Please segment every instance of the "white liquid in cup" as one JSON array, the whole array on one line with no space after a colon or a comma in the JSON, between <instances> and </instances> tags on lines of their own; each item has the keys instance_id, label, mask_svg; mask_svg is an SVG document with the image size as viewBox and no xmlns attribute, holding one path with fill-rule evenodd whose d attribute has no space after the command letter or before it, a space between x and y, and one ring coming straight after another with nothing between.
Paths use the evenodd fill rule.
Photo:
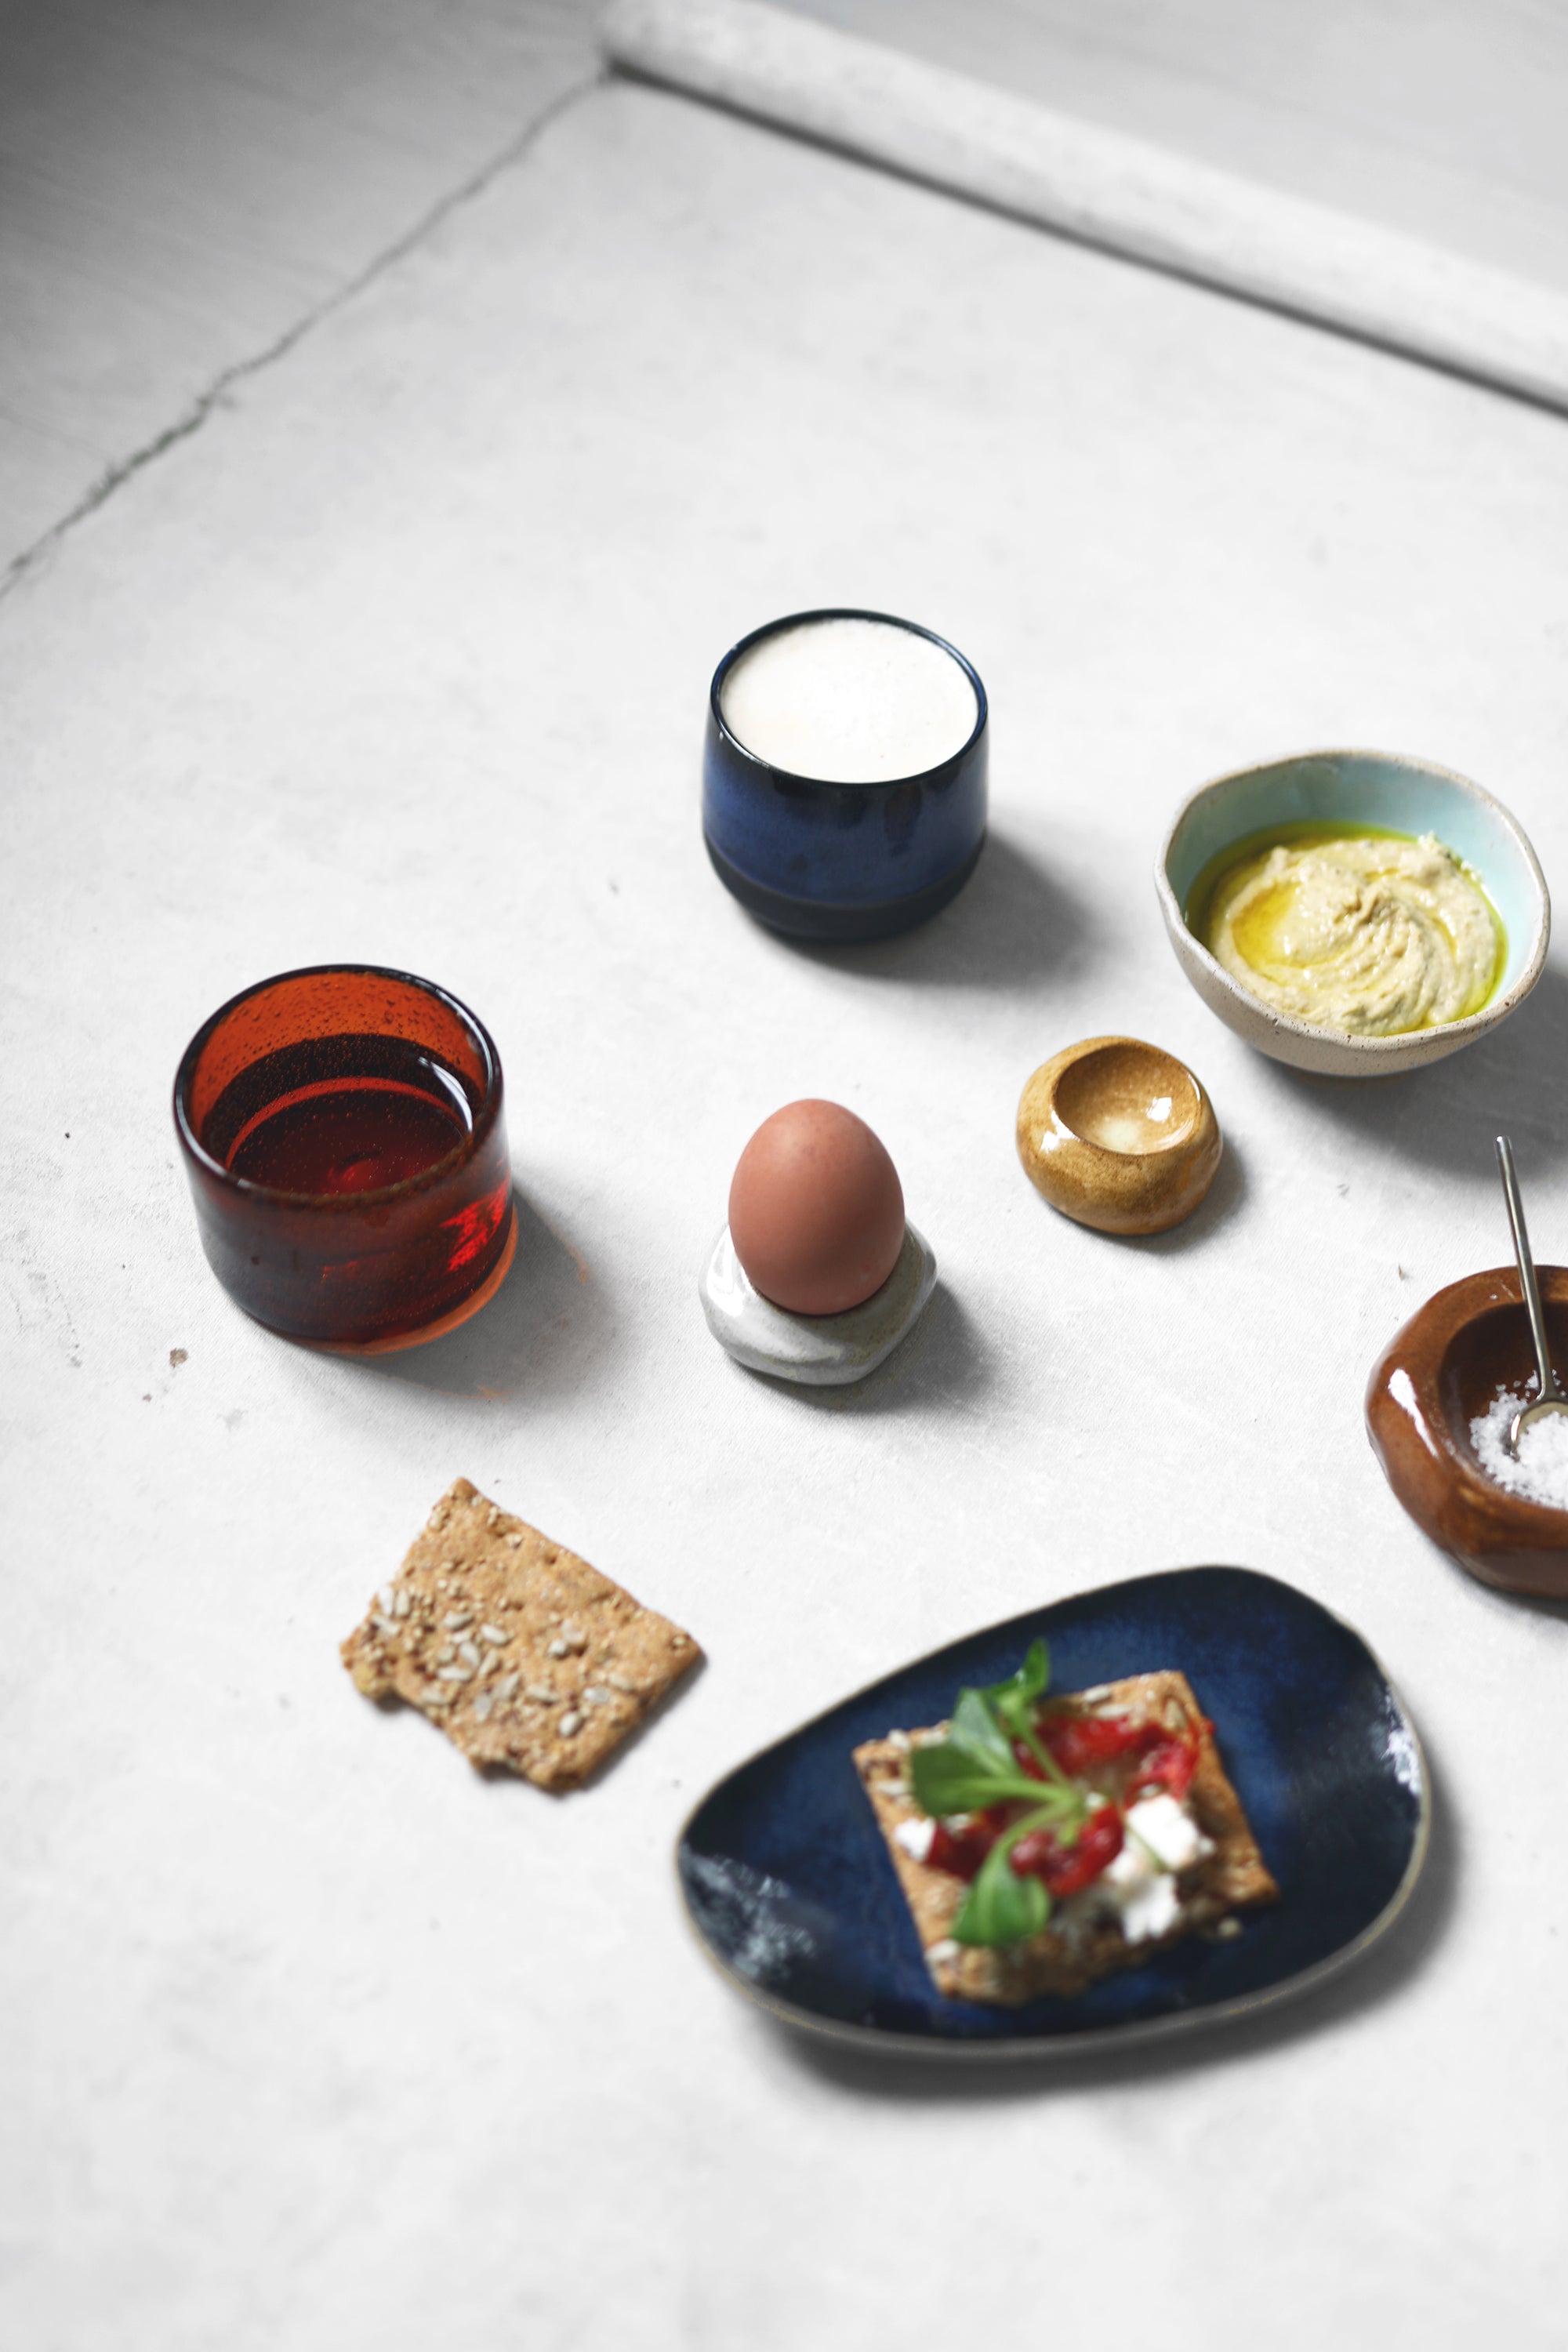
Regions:
<instances>
[{"instance_id":1,"label":"white liquid in cup","mask_svg":"<svg viewBox=\"0 0 1568 2352\"><path fill-rule=\"evenodd\" d=\"M958 752L972 736L979 715L976 692L966 672L942 646L907 628L875 620L835 618L809 623L763 637L733 664L721 691L721 709L729 731L752 753L787 772L833 782L879 782L923 773Z\"/></svg>"}]
</instances>

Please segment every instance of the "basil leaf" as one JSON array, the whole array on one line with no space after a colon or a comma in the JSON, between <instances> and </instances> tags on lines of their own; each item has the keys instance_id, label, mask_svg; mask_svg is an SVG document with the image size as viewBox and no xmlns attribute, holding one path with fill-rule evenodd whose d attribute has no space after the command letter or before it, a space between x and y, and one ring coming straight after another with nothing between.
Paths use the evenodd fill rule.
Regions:
<instances>
[{"instance_id":1,"label":"basil leaf","mask_svg":"<svg viewBox=\"0 0 1568 2352\"><path fill-rule=\"evenodd\" d=\"M1030 1643L1030 1653L1009 1682L994 1682L984 1694L1012 1736L1029 1751L1047 1780L1065 1786L1065 1780L1041 1742L1035 1720L1035 1708L1051 1678L1051 1655L1040 1638Z\"/></svg>"},{"instance_id":2,"label":"basil leaf","mask_svg":"<svg viewBox=\"0 0 1568 2352\"><path fill-rule=\"evenodd\" d=\"M1026 1822L994 1845L972 1884L950 1932L956 1942L971 1946L987 1947L1021 1941L1043 1929L1051 1914L1050 1895L1037 1877L1018 1875L1011 1867L1011 1849Z\"/></svg>"},{"instance_id":3,"label":"basil leaf","mask_svg":"<svg viewBox=\"0 0 1568 2352\"><path fill-rule=\"evenodd\" d=\"M1057 1789L1027 1777L1016 1765L1004 1773L952 1743L914 1751L910 1760L910 1786L921 1811L937 1818L984 1811L997 1805L1026 1803L1055 1819L1074 1817L1081 1810L1082 1799L1070 1784Z\"/></svg>"},{"instance_id":4,"label":"basil leaf","mask_svg":"<svg viewBox=\"0 0 1568 2352\"><path fill-rule=\"evenodd\" d=\"M966 1687L959 1693L952 1717L950 1744L963 1747L978 1757L989 1757L998 1769L1012 1773L1016 1768L1010 1739L994 1712L989 1693Z\"/></svg>"},{"instance_id":5,"label":"basil leaf","mask_svg":"<svg viewBox=\"0 0 1568 2352\"><path fill-rule=\"evenodd\" d=\"M1030 1646L1023 1664L1014 1675L1003 1683L988 1688L984 1695L1000 1709L1005 1710L1016 1705L1029 1706L1043 1695L1049 1684L1049 1658L1046 1642L1038 1636Z\"/></svg>"},{"instance_id":6,"label":"basil leaf","mask_svg":"<svg viewBox=\"0 0 1568 2352\"><path fill-rule=\"evenodd\" d=\"M1007 1755L1005 1770L956 1740L914 1750L910 1759L910 1784L917 1802L925 1812L939 1819L954 1813L976 1811L1033 1791L1034 1784L1026 1780Z\"/></svg>"},{"instance_id":7,"label":"basil leaf","mask_svg":"<svg viewBox=\"0 0 1568 2352\"><path fill-rule=\"evenodd\" d=\"M1041 1784L1022 1774L1015 1754L1014 1741L1021 1740L1048 1767L1033 1732L1032 1708L1048 1681L1048 1657L1044 1641L1036 1640L1017 1675L991 1688L964 1687L957 1696L948 1738L938 1745L915 1750L910 1780L917 1802L931 1816L982 1810L998 1803L1039 1797ZM1052 1769L1050 1777L1060 1782L1061 1776Z\"/></svg>"}]
</instances>

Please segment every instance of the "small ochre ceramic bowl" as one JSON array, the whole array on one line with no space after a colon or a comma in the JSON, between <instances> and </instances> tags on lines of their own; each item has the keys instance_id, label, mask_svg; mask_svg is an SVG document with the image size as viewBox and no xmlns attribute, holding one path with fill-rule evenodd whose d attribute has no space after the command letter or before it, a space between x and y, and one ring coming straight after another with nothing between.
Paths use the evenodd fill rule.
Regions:
<instances>
[{"instance_id":1,"label":"small ochre ceramic bowl","mask_svg":"<svg viewBox=\"0 0 1568 2352\"><path fill-rule=\"evenodd\" d=\"M1486 1413L1503 1389L1529 1397L1536 1389L1534 1355L1517 1272L1510 1267L1479 1272L1435 1294L1398 1332L1370 1377L1365 1407L1368 1435L1398 1501L1430 1539L1479 1579L1498 1588L1538 1597L1568 1599L1568 1513L1509 1492L1483 1472L1469 1435L1471 1422ZM1568 1364L1568 1267L1537 1267L1551 1355L1555 1365Z\"/></svg>"},{"instance_id":2,"label":"small ochre ceramic bowl","mask_svg":"<svg viewBox=\"0 0 1568 2352\"><path fill-rule=\"evenodd\" d=\"M1170 1054L1128 1036L1092 1037L1056 1054L1031 1076L1018 1105L1016 1135L1020 1160L1031 1181L1051 1205L1075 1221L1108 1234L1131 1235L1162 1233L1186 1218L1205 1197L1220 1163L1224 1145L1211 1103L1194 1074Z\"/></svg>"},{"instance_id":3,"label":"small ochre ceramic bowl","mask_svg":"<svg viewBox=\"0 0 1568 2352\"><path fill-rule=\"evenodd\" d=\"M890 615L842 607L787 615L751 633L724 655L710 689L703 770L702 811L705 844L712 865L728 889L757 919L780 933L818 942L857 943L892 936L921 924L954 898L973 869L984 845L987 803L988 709L983 682L968 659L935 633ZM974 690L977 716L971 734L954 753L926 772L886 781L841 782L799 775L773 766L738 740L722 715L723 686L735 662L764 638L831 619L879 622L927 639L957 661Z\"/></svg>"},{"instance_id":4,"label":"small ochre ceramic bowl","mask_svg":"<svg viewBox=\"0 0 1568 2352\"><path fill-rule=\"evenodd\" d=\"M1247 1042L1276 1059L1321 1076L1385 1076L1437 1061L1494 1029L1530 993L1544 963L1550 931L1550 902L1541 868L1526 835L1510 813L1479 785L1452 772L1408 758L1363 751L1331 751L1302 754L1222 777L1197 791L1182 805L1163 845L1155 868L1156 887L1171 943L1190 982L1210 1009ZM1394 1036L1359 1036L1302 1022L1271 1010L1232 978L1187 926L1186 912L1194 887L1214 858L1254 835L1297 824L1374 827L1413 836L1433 834L1481 877L1507 933L1504 967L1489 1003L1467 1018Z\"/></svg>"}]
</instances>

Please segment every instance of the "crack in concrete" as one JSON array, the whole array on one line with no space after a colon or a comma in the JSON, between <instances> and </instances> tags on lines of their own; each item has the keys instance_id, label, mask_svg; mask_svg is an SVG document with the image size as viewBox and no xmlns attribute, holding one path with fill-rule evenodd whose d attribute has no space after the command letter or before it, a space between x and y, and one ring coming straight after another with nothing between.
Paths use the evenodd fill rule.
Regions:
<instances>
[{"instance_id":1,"label":"crack in concrete","mask_svg":"<svg viewBox=\"0 0 1568 2352\"><path fill-rule=\"evenodd\" d=\"M453 214L482 195L500 177L523 161L543 133L580 102L613 79L609 68L601 66L593 75L563 90L510 142L467 181L439 199L408 230L258 352L226 366L174 422L128 457L110 466L77 505L12 561L0 577L0 602L15 591L72 530L103 507L123 486L171 449L197 434L235 386L277 364L316 328L351 302L418 247Z\"/></svg>"}]
</instances>

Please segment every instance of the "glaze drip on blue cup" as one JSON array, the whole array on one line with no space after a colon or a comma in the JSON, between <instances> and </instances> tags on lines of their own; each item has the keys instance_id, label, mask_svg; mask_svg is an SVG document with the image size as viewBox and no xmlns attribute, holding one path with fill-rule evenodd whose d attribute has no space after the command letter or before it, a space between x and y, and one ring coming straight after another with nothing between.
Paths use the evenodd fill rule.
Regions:
<instances>
[{"instance_id":1,"label":"glaze drip on blue cup","mask_svg":"<svg viewBox=\"0 0 1568 2352\"><path fill-rule=\"evenodd\" d=\"M925 921L958 894L980 857L986 826L987 700L980 677L962 654L933 632L888 614L846 607L786 615L741 639L719 665L710 688L703 772L703 833L710 860L725 886L758 919L785 935L816 941L856 942L893 936ZM825 668L842 688L847 653L864 645L867 710L848 712L836 759L829 724L795 723L775 697L741 692L747 658L786 636L795 639L805 667L820 627ZM932 649L931 663L904 646L883 646L889 658L877 662L877 637L896 630ZM898 701L900 681L925 696L926 726ZM784 761L799 757L837 772L804 774ZM894 774L900 738L920 765ZM769 711L755 747L738 731ZM937 658L959 675L945 681ZM862 625L848 635L835 625Z\"/></svg>"}]
</instances>

